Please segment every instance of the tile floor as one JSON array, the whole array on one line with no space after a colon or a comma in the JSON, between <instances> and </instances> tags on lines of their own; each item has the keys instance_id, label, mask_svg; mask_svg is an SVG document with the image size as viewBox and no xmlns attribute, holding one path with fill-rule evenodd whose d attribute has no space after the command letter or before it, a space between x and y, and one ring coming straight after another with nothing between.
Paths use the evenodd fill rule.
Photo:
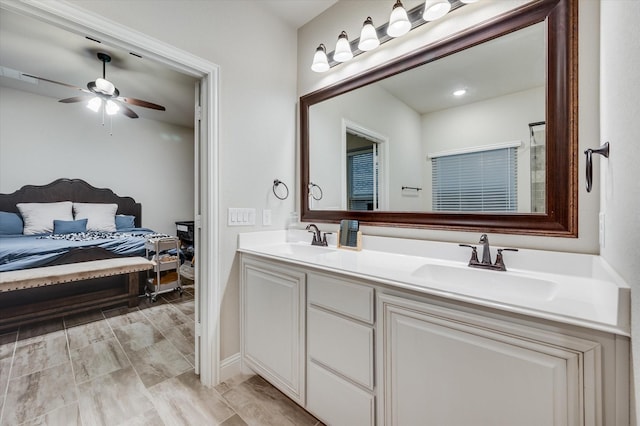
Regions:
<instances>
[{"instance_id":1,"label":"tile floor","mask_svg":"<svg viewBox=\"0 0 640 426\"><path fill-rule=\"evenodd\" d=\"M0 334L0 425L185 425L196 426L203 425L310 426L321 425L318 421L258 376L237 376L211 389L202 386L194 372L194 303L193 290L187 287L182 297L177 293L168 293L159 297L155 304L143 298L138 309L119 308L72 316L39 324L21 327L17 330Z\"/></svg>"}]
</instances>

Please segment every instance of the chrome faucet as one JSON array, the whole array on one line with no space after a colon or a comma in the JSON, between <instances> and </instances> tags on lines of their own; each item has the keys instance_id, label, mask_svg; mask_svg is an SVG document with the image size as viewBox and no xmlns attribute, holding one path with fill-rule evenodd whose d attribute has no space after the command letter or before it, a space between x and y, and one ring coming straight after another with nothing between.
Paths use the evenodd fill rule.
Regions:
<instances>
[{"instance_id":1,"label":"chrome faucet","mask_svg":"<svg viewBox=\"0 0 640 426\"><path fill-rule=\"evenodd\" d=\"M518 251L518 249L510 248L497 249L498 253L496 257L496 261L492 265L489 241L487 234L482 234L479 241L483 248L482 259L480 262L478 259L477 247L465 244L458 244L463 247L468 247L472 249L472 253L468 265L470 267L503 271L506 271L506 264L505 266L502 251Z\"/></svg>"},{"instance_id":2,"label":"chrome faucet","mask_svg":"<svg viewBox=\"0 0 640 426\"><path fill-rule=\"evenodd\" d=\"M482 260L480 263L484 265L491 265L491 256L489 240L487 234L482 234L479 241L479 244L481 244L483 249L482 256Z\"/></svg>"},{"instance_id":3,"label":"chrome faucet","mask_svg":"<svg viewBox=\"0 0 640 426\"><path fill-rule=\"evenodd\" d=\"M327 233L321 234L320 230L318 228L315 224L311 224L306 227L307 228L305 229L314 234L313 237L311 244L317 246L328 246L328 244L326 238Z\"/></svg>"}]
</instances>

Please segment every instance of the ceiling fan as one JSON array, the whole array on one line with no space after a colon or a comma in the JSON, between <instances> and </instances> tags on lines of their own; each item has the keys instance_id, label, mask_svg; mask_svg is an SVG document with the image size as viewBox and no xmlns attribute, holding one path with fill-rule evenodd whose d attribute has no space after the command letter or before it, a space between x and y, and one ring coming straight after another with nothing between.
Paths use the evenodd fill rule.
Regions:
<instances>
[{"instance_id":1,"label":"ceiling fan","mask_svg":"<svg viewBox=\"0 0 640 426\"><path fill-rule=\"evenodd\" d=\"M102 107L108 115L113 115L119 112L128 117L133 118L138 118L137 114L125 104L133 105L158 110L165 111L166 107L146 101L134 98L120 96L120 93L113 83L106 79L106 63L111 62L111 56L105 53L100 52L96 55L103 65L103 70L102 77L88 83L86 89L41 77L25 74L25 76L75 89L94 96L89 101L87 107L96 112ZM59 100L59 102L66 103L73 103L80 102L87 100L87 96L77 96Z\"/></svg>"}]
</instances>

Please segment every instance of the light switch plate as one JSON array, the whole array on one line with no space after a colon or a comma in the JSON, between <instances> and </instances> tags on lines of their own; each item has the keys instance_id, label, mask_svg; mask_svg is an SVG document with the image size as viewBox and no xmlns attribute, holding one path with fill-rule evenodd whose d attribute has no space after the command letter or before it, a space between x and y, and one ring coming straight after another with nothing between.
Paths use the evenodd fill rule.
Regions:
<instances>
[{"instance_id":1,"label":"light switch plate","mask_svg":"<svg viewBox=\"0 0 640 426\"><path fill-rule=\"evenodd\" d=\"M271 210L269 209L264 209L262 213L262 225L265 226L271 226L272 224L272 219Z\"/></svg>"},{"instance_id":2,"label":"light switch plate","mask_svg":"<svg viewBox=\"0 0 640 426\"><path fill-rule=\"evenodd\" d=\"M255 225L256 213L256 208L228 208L228 226L248 226Z\"/></svg>"}]
</instances>

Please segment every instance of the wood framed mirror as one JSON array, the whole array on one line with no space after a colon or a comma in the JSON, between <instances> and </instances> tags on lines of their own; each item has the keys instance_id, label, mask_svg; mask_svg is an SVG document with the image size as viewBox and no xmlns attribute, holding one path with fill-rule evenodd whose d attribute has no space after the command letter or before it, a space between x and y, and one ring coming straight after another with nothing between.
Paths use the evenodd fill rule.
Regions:
<instances>
[{"instance_id":1,"label":"wood framed mirror","mask_svg":"<svg viewBox=\"0 0 640 426\"><path fill-rule=\"evenodd\" d=\"M577 131L577 4L578 0L540 0L523 6L389 62L300 98L301 158L301 220L307 222L323 222L338 223L343 219L359 220L360 225L422 228L566 237L577 237ZM534 182L519 183L529 191L516 197L526 200L510 210L470 210L465 207L455 210L435 204L433 191L423 202L424 207L416 209L393 201L400 191L405 201L432 190L434 183L432 158L431 148L425 147L424 136L420 139L418 153L421 171L411 174L405 173L407 180L420 174L424 175L410 182L400 182L394 179L400 172L390 167L373 171L374 179L381 179L380 184L374 184L376 195L373 199L358 203L358 196L350 196L345 172L349 155L336 149L327 154L339 156L340 160L332 161L317 154L320 146L328 145L314 131L327 125L316 112L329 105L336 112L335 103L382 83L388 92L394 79L427 66L456 70L460 68L458 59L472 56L472 50L504 45L507 40L521 40L537 27L542 29L540 40L542 57L539 61L543 79L539 88L540 109L538 114L530 114L528 122L519 123L520 145L526 147L527 177L539 176L543 186L537 201L542 205L542 212L534 208ZM345 114L329 124L340 128L344 136L332 137L331 143L350 134L373 140L373 152L378 145L385 165L395 154L387 149L399 138L375 128L365 129ZM533 161L534 127L544 140L542 171L534 170ZM327 199L335 195L337 202L324 204L318 201L318 186ZM339 184L324 185L331 173L342 176ZM513 56L513 52L524 49L519 45L514 45L503 54ZM493 142L505 142L506 135L491 135ZM425 113L418 111L420 126L425 129ZM502 143L487 144L491 150ZM504 116L493 116L506 122ZM323 176L319 170L330 170ZM526 73L512 71L512 75ZM484 58L484 63L493 62Z\"/></svg>"}]
</instances>

